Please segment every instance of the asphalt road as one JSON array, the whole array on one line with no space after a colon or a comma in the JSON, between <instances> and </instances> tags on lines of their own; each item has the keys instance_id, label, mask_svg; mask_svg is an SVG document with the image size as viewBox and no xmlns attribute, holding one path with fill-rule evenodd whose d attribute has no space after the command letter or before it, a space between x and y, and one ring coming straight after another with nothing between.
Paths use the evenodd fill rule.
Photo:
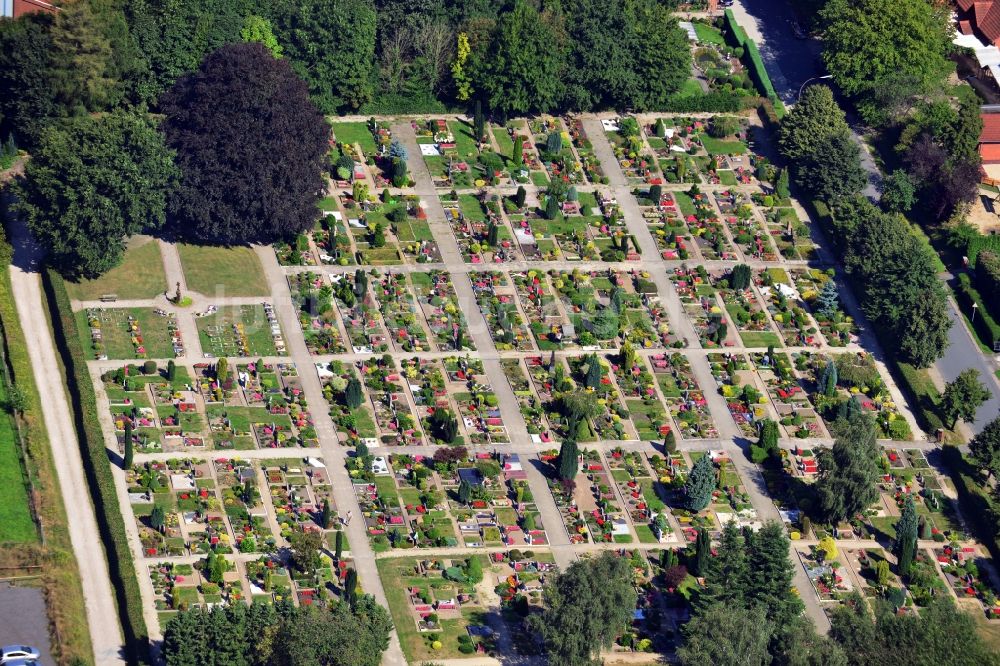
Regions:
<instances>
[{"instance_id":1,"label":"asphalt road","mask_svg":"<svg viewBox=\"0 0 1000 666\"><path fill-rule=\"evenodd\" d=\"M14 586L4 583L0 585L0 645L27 645L37 648L40 653L39 662L45 666L50 666L55 663L50 653L50 642L44 595L43 591L39 588L23 586Z\"/></svg>"}]
</instances>

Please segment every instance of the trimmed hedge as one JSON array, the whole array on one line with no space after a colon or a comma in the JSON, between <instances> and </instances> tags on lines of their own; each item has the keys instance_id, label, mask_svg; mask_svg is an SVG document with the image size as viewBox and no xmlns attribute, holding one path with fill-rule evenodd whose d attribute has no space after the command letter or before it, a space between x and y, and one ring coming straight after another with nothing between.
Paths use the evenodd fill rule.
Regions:
<instances>
[{"instance_id":1,"label":"trimmed hedge","mask_svg":"<svg viewBox=\"0 0 1000 666\"><path fill-rule=\"evenodd\" d=\"M146 662L149 658L149 638L143 615L143 603L110 465L109 456L98 415L96 397L67 292L62 278L50 268L41 274L46 295L57 349L65 368L68 393L74 412L76 430L80 438L83 462L95 509L98 526L107 552L110 578L114 589L123 631L125 649L130 663Z\"/></svg>"},{"instance_id":2,"label":"trimmed hedge","mask_svg":"<svg viewBox=\"0 0 1000 666\"><path fill-rule=\"evenodd\" d=\"M981 295L972 284L969 274L961 272L958 276L957 285L954 291L957 302L965 314L970 320L975 331L982 342L992 349L996 349L1000 338L1000 325L994 319ZM973 304L977 305L975 314L973 318Z\"/></svg>"},{"instance_id":3,"label":"trimmed hedge","mask_svg":"<svg viewBox=\"0 0 1000 666\"><path fill-rule=\"evenodd\" d=\"M975 269L975 286L987 300L986 304L990 309L990 313L995 317L1000 316L1000 255L993 251L985 249L978 254Z\"/></svg>"},{"instance_id":4,"label":"trimmed hedge","mask_svg":"<svg viewBox=\"0 0 1000 666\"><path fill-rule=\"evenodd\" d=\"M748 68L751 79L760 93L770 101L779 120L784 116L785 109L774 88L755 41L749 38L743 28L739 26L731 9L726 9L724 13L724 22L726 30L726 35L731 44L744 50L743 63Z\"/></svg>"},{"instance_id":5,"label":"trimmed hedge","mask_svg":"<svg viewBox=\"0 0 1000 666\"><path fill-rule=\"evenodd\" d=\"M756 105L757 98L753 96L743 96L733 93L717 91L707 93L691 95L674 95L669 98L663 110L674 112L739 112L749 105Z\"/></svg>"},{"instance_id":6,"label":"trimmed hedge","mask_svg":"<svg viewBox=\"0 0 1000 666\"><path fill-rule=\"evenodd\" d=\"M986 236L981 234L977 234L968 240L965 251L965 256L968 258L970 266L975 267L976 263L976 259L980 251L989 250L996 254L1000 254L1000 236L996 235L992 235Z\"/></svg>"}]
</instances>

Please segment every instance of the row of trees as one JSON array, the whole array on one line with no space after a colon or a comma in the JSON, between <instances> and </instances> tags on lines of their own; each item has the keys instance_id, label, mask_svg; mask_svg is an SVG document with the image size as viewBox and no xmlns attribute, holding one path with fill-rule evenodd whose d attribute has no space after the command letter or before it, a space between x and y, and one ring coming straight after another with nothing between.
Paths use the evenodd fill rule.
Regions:
<instances>
[{"instance_id":1,"label":"row of trees","mask_svg":"<svg viewBox=\"0 0 1000 666\"><path fill-rule=\"evenodd\" d=\"M359 595L353 605L346 602L338 603L329 608L310 606L296 607L289 603L255 603L249 606L239 603L207 610L201 608L179 611L167 624L164 635L163 656L167 666L229 666L233 664L295 666L322 664L329 666L378 666L383 652L387 648L392 625L388 612L376 603L370 595Z\"/></svg>"},{"instance_id":2,"label":"row of trees","mask_svg":"<svg viewBox=\"0 0 1000 666\"><path fill-rule=\"evenodd\" d=\"M947 313L946 291L939 281L933 252L914 232L909 222L895 210L881 210L859 195L868 179L860 163L860 149L852 139L845 117L828 86L813 86L805 91L800 102L782 123L779 135L779 150L791 166L797 185L834 208L833 231L841 250L846 267L859 289L863 312L886 336L898 342L897 351L902 359L918 367L927 367L940 357L948 343L947 333L951 323ZM890 201L894 207L905 209L912 205L915 188L905 173L895 174Z\"/></svg>"},{"instance_id":3,"label":"row of trees","mask_svg":"<svg viewBox=\"0 0 1000 666\"><path fill-rule=\"evenodd\" d=\"M652 0L565 0L558 2L515 0L506 3L384 0L276 0L205 0L198 2L171 0L71 0L55 18L42 13L5 23L0 32L0 137L12 130L24 146L33 145L49 119L126 106L155 107L161 93L199 65L206 55L227 44L250 40L264 44L274 56L287 58L322 113L443 111L446 105L465 106L476 98L501 115L562 109L592 110L600 108L652 109L662 107L689 76L691 57L686 37L669 11L675 3Z\"/></svg>"}]
</instances>

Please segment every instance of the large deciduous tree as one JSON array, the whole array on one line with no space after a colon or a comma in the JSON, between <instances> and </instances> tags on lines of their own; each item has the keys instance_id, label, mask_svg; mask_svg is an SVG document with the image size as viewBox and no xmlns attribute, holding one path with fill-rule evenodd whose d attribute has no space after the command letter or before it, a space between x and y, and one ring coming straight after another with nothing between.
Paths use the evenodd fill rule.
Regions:
<instances>
[{"instance_id":1,"label":"large deciduous tree","mask_svg":"<svg viewBox=\"0 0 1000 666\"><path fill-rule=\"evenodd\" d=\"M335 3L324 0L303 0L286 7L278 16L278 39L285 47L285 53L292 61L293 68L307 83L316 103L323 112L328 114L356 110L374 98L375 72L376 12L373 0L339 0Z\"/></svg>"},{"instance_id":2,"label":"large deciduous tree","mask_svg":"<svg viewBox=\"0 0 1000 666\"><path fill-rule=\"evenodd\" d=\"M554 666L575 666L588 663L597 656L602 648L609 648L620 632L627 628L632 619L637 597L628 560L606 553L599 557L575 562L547 583L544 590L545 610L529 617L529 624L544 640L550 664Z\"/></svg>"},{"instance_id":3,"label":"large deciduous tree","mask_svg":"<svg viewBox=\"0 0 1000 666\"><path fill-rule=\"evenodd\" d=\"M767 619L763 609L715 604L697 615L684 626L685 642L676 652L682 666L765 666L771 663L768 646L773 626Z\"/></svg>"},{"instance_id":4,"label":"large deciduous tree","mask_svg":"<svg viewBox=\"0 0 1000 666\"><path fill-rule=\"evenodd\" d=\"M100 117L83 116L46 129L31 161L27 165L24 179L16 186L17 208L34 234L48 250L50 262L67 277L95 277L120 263L128 235L160 229L164 223L167 197L177 178L177 170L160 134L145 117L119 112Z\"/></svg>"},{"instance_id":5,"label":"large deciduous tree","mask_svg":"<svg viewBox=\"0 0 1000 666\"><path fill-rule=\"evenodd\" d=\"M847 519L864 510L878 498L877 484L881 471L878 462L882 453L876 442L876 428L870 416L862 414L853 417L846 423L837 437L831 450L823 450L819 456L820 472L816 485L819 508L825 518L831 521Z\"/></svg>"},{"instance_id":6,"label":"large deciduous tree","mask_svg":"<svg viewBox=\"0 0 1000 666\"><path fill-rule=\"evenodd\" d=\"M870 121L884 121L885 90L894 90L894 96L911 96L927 90L944 79L951 67L947 58L950 48L948 14L925 0L830 0L822 11L824 51L823 59L841 90L857 99L860 112Z\"/></svg>"},{"instance_id":7,"label":"large deciduous tree","mask_svg":"<svg viewBox=\"0 0 1000 666\"><path fill-rule=\"evenodd\" d=\"M979 469L988 473L994 477L1000 478L1000 415L988 423L969 443L971 457Z\"/></svg>"},{"instance_id":8,"label":"large deciduous tree","mask_svg":"<svg viewBox=\"0 0 1000 666\"><path fill-rule=\"evenodd\" d=\"M169 206L180 233L204 241L228 243L267 242L292 236L311 227L317 217L316 206L324 186L322 174L327 148L328 128L318 110L309 99L305 85L294 73L286 60L275 60L264 45L257 43L228 44L207 57L198 71L182 78L159 100L167 118L164 125L168 145L176 151L183 178Z\"/></svg>"},{"instance_id":9,"label":"large deciduous tree","mask_svg":"<svg viewBox=\"0 0 1000 666\"><path fill-rule=\"evenodd\" d=\"M863 168L861 162L861 150L848 133L837 133L822 138L817 142L816 151L799 162L796 169L796 185L811 192L822 201L831 201L860 193L867 183L867 173Z\"/></svg>"},{"instance_id":10,"label":"large deciduous tree","mask_svg":"<svg viewBox=\"0 0 1000 666\"><path fill-rule=\"evenodd\" d=\"M550 9L541 12L526 0L515 0L513 8L500 17L489 47L489 55L483 58L482 86L491 110L504 116L526 113L530 111L550 111L559 104L563 96L562 72L565 65L565 38L560 25L560 16Z\"/></svg>"},{"instance_id":11,"label":"large deciduous tree","mask_svg":"<svg viewBox=\"0 0 1000 666\"><path fill-rule=\"evenodd\" d=\"M954 380L946 384L941 401L941 411L949 422L949 427L954 428L959 419L968 422L973 421L979 407L991 396L987 388L980 380L979 372L973 368L968 368L960 373Z\"/></svg>"},{"instance_id":12,"label":"large deciduous tree","mask_svg":"<svg viewBox=\"0 0 1000 666\"><path fill-rule=\"evenodd\" d=\"M830 136L849 132L844 113L835 100L831 89L824 85L813 85L804 90L799 101L782 121L778 136L778 147L783 157L793 163L813 155L823 139Z\"/></svg>"}]
</instances>

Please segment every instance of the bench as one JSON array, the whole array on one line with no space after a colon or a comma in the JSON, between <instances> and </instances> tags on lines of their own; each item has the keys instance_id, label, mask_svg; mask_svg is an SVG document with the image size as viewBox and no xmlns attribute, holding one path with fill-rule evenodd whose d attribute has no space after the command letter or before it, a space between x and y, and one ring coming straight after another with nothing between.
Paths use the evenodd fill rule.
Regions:
<instances>
[{"instance_id":1,"label":"bench","mask_svg":"<svg viewBox=\"0 0 1000 666\"><path fill-rule=\"evenodd\" d=\"M100 302L114 302L118 300L118 294L104 294L99 297Z\"/></svg>"}]
</instances>

